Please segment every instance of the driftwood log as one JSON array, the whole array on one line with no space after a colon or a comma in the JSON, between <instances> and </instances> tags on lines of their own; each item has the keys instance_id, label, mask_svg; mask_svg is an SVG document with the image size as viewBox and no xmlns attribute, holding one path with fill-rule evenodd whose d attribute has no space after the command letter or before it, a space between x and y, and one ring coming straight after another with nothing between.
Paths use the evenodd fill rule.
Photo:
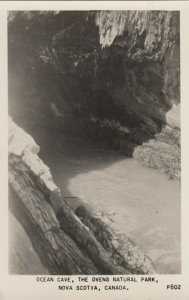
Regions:
<instances>
[{"instance_id":1,"label":"driftwood log","mask_svg":"<svg viewBox=\"0 0 189 300\"><path fill-rule=\"evenodd\" d=\"M155 271L150 259L146 257L138 247L124 235L117 234L106 225L99 214L93 215L87 211L84 207L78 207L75 212L63 199L60 189L55 184L48 168L37 155L39 151L39 147L30 135L20 128L10 119L9 124L9 184L10 188L9 197L9 205L11 210L23 226L31 240L33 246L42 262L51 274L84 274L88 275L97 274L145 274L154 273Z\"/></svg>"}]
</instances>

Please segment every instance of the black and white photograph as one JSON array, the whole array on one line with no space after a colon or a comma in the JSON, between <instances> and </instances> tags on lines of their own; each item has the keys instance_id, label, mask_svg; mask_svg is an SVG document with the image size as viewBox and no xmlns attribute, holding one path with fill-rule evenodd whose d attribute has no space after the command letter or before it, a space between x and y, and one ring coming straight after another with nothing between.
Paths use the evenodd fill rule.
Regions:
<instances>
[{"instance_id":1,"label":"black and white photograph","mask_svg":"<svg viewBox=\"0 0 189 300\"><path fill-rule=\"evenodd\" d=\"M8 127L9 235L9 275L132 275L181 274L181 164L180 89L180 12L175 10L32 10L18 11L14 10L7 13L8 61Z\"/></svg>"},{"instance_id":2,"label":"black and white photograph","mask_svg":"<svg viewBox=\"0 0 189 300\"><path fill-rule=\"evenodd\" d=\"M0 184L1 198L0 221L0 300L51 299L90 300L188 300L189 247L188 236L189 220L188 211L189 141L188 134L189 122L188 85L189 63L189 1L0 1L0 161Z\"/></svg>"}]
</instances>

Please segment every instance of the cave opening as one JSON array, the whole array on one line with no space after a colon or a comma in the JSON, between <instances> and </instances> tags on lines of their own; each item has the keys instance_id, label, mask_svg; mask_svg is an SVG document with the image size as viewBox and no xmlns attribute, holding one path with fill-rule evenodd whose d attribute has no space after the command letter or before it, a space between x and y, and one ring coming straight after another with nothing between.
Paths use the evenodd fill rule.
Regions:
<instances>
[{"instance_id":1,"label":"cave opening","mask_svg":"<svg viewBox=\"0 0 189 300\"><path fill-rule=\"evenodd\" d=\"M150 257L157 267L159 273L180 273L180 184L178 180L179 174L179 130L177 125L172 127L167 123L166 114L173 104L169 101L170 86L175 71L177 76L174 81L175 98L171 101L178 101L179 56L175 59L171 74L164 68L163 59L157 55L162 55L167 42L162 39L158 46L146 29L140 34L132 28L117 36L113 41L112 45L102 48L100 44L99 29L95 22L97 12L11 12L8 28L9 72L9 114L16 123L32 136L40 148L39 156L50 169L55 182L60 188L66 203L75 210L82 205L92 213L97 209L107 216L109 226L118 231L126 233ZM27 272L28 265L22 266L12 266L12 272ZM178 50L177 40L172 46L173 52ZM172 64L167 56L166 65ZM177 26L176 20L169 26ZM158 18L162 19L161 13L157 14ZM162 32L166 30L162 24ZM116 25L116 19L111 22ZM159 169L163 174L153 169ZM144 166L135 159L143 162ZM18 239L22 240L18 233ZM177 220L172 224L173 219Z\"/></svg>"}]
</instances>

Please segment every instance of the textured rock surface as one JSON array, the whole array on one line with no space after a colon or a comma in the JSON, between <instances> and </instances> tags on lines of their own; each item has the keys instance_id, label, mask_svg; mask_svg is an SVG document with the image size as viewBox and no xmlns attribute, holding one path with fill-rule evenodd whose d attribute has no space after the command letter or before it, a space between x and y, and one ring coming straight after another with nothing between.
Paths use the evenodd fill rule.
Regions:
<instances>
[{"instance_id":1,"label":"textured rock surface","mask_svg":"<svg viewBox=\"0 0 189 300\"><path fill-rule=\"evenodd\" d=\"M39 150L39 148L31 137L18 127L9 119L10 136L9 134L9 183L11 188L10 193L10 205L12 210L23 226L31 239L33 245L40 257L43 263L52 274L72 274L93 273L98 272L91 261L85 256L74 241L62 230L54 212L48 200L52 192L58 189L52 179L49 169L43 163L36 154ZM20 143L20 139L22 139L22 144Z\"/></svg>"},{"instance_id":2,"label":"textured rock surface","mask_svg":"<svg viewBox=\"0 0 189 300\"><path fill-rule=\"evenodd\" d=\"M132 243L124 243L123 237L119 237L113 232L111 232L111 239L116 240L122 250L119 255L119 260L116 259L117 247L112 244L110 249L108 245L109 236L103 236L103 244L101 239L96 238L95 233L97 229L105 232L103 226L102 222L97 224L97 228L89 226L78 218L74 212L65 202L58 187L54 183L50 172L48 168L40 159L37 154L39 148L31 137L20 128L15 125L11 119L9 119L9 173L10 195L10 206L12 211L22 224L30 238L35 249L42 261L45 267L53 274L120 274L137 273L146 274L155 272L154 268L150 260ZM130 250L133 261L125 253L125 247L129 246ZM92 220L92 216L88 213L88 217Z\"/></svg>"},{"instance_id":3,"label":"textured rock surface","mask_svg":"<svg viewBox=\"0 0 189 300\"><path fill-rule=\"evenodd\" d=\"M15 64L14 59L15 51L11 54L11 46L15 38L20 37L20 44L17 43L18 51L21 50L23 54L27 55L24 68L32 64L34 70L38 67L34 64L40 61L46 68L46 72L54 70L54 74L58 74L61 91L62 102L56 96L51 100L62 113L64 113L64 100L69 103L73 112L81 117L94 117L118 121L123 125L135 128L146 134L144 127L151 132L157 132L161 127L162 123L166 123L166 114L172 107L180 102L180 77L179 73L180 67L179 44L179 13L170 11L103 11L99 12L60 12L55 15L51 13L39 15L39 13L17 14L9 26L10 46L10 59L13 63L9 70L13 70ZM41 27L42 32L33 32L37 25ZM49 33L45 40L43 34L48 28ZM55 88L51 75L51 89ZM50 103L42 103L46 107ZM20 29L21 24L25 25Z\"/></svg>"},{"instance_id":4,"label":"textured rock surface","mask_svg":"<svg viewBox=\"0 0 189 300\"><path fill-rule=\"evenodd\" d=\"M157 111L153 116L151 110L151 117L158 118L158 113L162 115L167 104L169 108L174 104L180 103L180 85L179 68L180 64L179 47L179 12L155 11L129 11L121 12L117 12L100 12L97 16L97 23L99 27L100 37L100 42L104 47L108 45L114 45L118 50L122 51L124 58L125 66L126 84L129 90L136 99L139 104L151 104ZM158 112L158 102L160 107ZM134 64L138 62L137 66Z\"/></svg>"},{"instance_id":5,"label":"textured rock surface","mask_svg":"<svg viewBox=\"0 0 189 300\"><path fill-rule=\"evenodd\" d=\"M130 273L141 274L141 272L145 274L150 272L154 273L154 268L152 262L146 257L143 254L137 245L135 245L125 234L116 233L111 229L110 222L107 217L98 211L94 212L91 216L89 213L84 207L80 206L75 210L77 216L81 219L84 224L92 231L99 242L104 246L111 256L115 264L120 264L126 268Z\"/></svg>"},{"instance_id":6,"label":"textured rock surface","mask_svg":"<svg viewBox=\"0 0 189 300\"><path fill-rule=\"evenodd\" d=\"M173 129L168 126L162 129L161 133L155 135L155 139L151 139L146 143L144 143L140 146L136 147L133 153L133 157L142 162L146 166L154 168L159 170L169 175L170 179L175 178L180 179L181 175L181 162L180 139L180 134L177 129Z\"/></svg>"},{"instance_id":7,"label":"textured rock surface","mask_svg":"<svg viewBox=\"0 0 189 300\"><path fill-rule=\"evenodd\" d=\"M86 11L68 12L12 12L9 17L9 109L10 113L18 123L25 128L28 122L51 125L60 128L70 128L74 118L83 124L84 131L78 124L78 134L86 133L100 143L104 143L125 154L131 156L135 147L153 138L167 124L174 129L179 129L180 125L180 29L179 12L175 11L104 11L90 12Z\"/></svg>"},{"instance_id":8,"label":"textured rock surface","mask_svg":"<svg viewBox=\"0 0 189 300\"><path fill-rule=\"evenodd\" d=\"M178 104L180 100L179 89L179 14L175 12L130 11L112 12L103 11L98 13L94 16L95 21L99 28L100 46L98 42L98 32L93 29L92 22L92 18L83 24L82 30L76 28L77 24L73 24L71 28L66 29L55 35L53 40L60 65L72 68L71 74L76 80L76 87L78 91L83 93L82 98L78 101L84 100L88 106L89 111L97 117L103 118L117 119L125 125L136 126L135 119L139 126L143 123L151 130L158 131L158 125L165 121L165 113L171 108L173 104ZM93 100L99 107L99 112L91 103ZM114 106L118 113L111 108L107 109L108 106ZM83 89L84 82L89 84ZM85 111L85 104L81 103ZM77 35L80 39L74 37ZM85 38L85 42L81 43ZM66 77L69 72L66 72Z\"/></svg>"}]
</instances>

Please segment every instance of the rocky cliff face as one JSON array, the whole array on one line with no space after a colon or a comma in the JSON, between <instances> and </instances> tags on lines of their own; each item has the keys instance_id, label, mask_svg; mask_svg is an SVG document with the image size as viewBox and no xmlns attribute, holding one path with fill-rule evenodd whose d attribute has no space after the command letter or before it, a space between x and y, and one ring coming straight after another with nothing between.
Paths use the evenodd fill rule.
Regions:
<instances>
[{"instance_id":1,"label":"rocky cliff face","mask_svg":"<svg viewBox=\"0 0 189 300\"><path fill-rule=\"evenodd\" d=\"M155 106L156 110L154 114L154 119L158 113L158 108L157 103L159 103L160 111L160 116L163 112L163 109L170 108L173 104L177 105L180 101L180 92L179 62L180 58L179 53L179 16L178 12L142 11L133 11L121 12L101 12L97 15L96 22L99 26L100 38L100 42L103 47L114 45L116 49L121 51L124 58L125 68L125 74L126 84L129 90L139 103L145 105L149 108L150 104Z\"/></svg>"},{"instance_id":2,"label":"rocky cliff face","mask_svg":"<svg viewBox=\"0 0 189 300\"><path fill-rule=\"evenodd\" d=\"M144 12L131 11L111 12L104 11L95 14L89 15L87 20L82 24L82 31L77 23L55 35L53 39L53 43L58 59L58 66L62 65L62 69L65 73L65 80L69 88L69 78L68 74L74 78L74 86L78 93L77 101L80 103L80 113L87 113L101 119L105 118L119 121L121 124L132 128L137 127L142 131L141 126L146 127L153 132L157 132L160 126L166 122L166 113L173 105L178 105L180 100L179 87L179 14L176 12L154 12L150 11ZM99 27L97 31L95 24Z\"/></svg>"},{"instance_id":3,"label":"rocky cliff face","mask_svg":"<svg viewBox=\"0 0 189 300\"><path fill-rule=\"evenodd\" d=\"M114 119L126 126L147 125L151 131L156 130L159 125L166 122L165 113L180 102L179 85L180 87L179 68L179 12L151 11L103 11L98 13L88 12L75 13L75 19L73 13L60 12L56 15L44 14L41 21L39 13L21 14L16 15L10 25L9 33L10 37L10 59L14 58L11 52L11 38L20 37L21 41L16 43L16 47L21 48L26 60L25 54L29 56L26 62L24 60L25 68L30 65L28 60L32 60L33 69L37 67L34 63L37 56L45 65L53 65L60 76L59 80L62 86L61 92L67 97L66 101L70 101L72 107L78 114L88 116L92 115L101 119L105 118ZM42 33L35 33L36 19L42 29ZM49 30L48 36L44 39L44 33ZM31 44L34 40L35 45L29 44L29 38L32 38ZM25 24L19 32L17 28ZM52 19L57 25L54 29ZM57 104L61 111L61 102ZM10 65L10 71L15 66Z\"/></svg>"},{"instance_id":4,"label":"rocky cliff face","mask_svg":"<svg viewBox=\"0 0 189 300\"><path fill-rule=\"evenodd\" d=\"M10 14L9 31L9 86L10 112L18 122L21 122L20 116L23 111L35 121L40 122L54 118L60 122L59 127L64 127L61 121L71 118L88 121L87 127L100 142L107 140L112 147L128 155L132 155L134 148L154 137L166 125L177 130L179 129L180 75L179 12L169 11L116 11L84 12L19 12ZM15 105L16 96L18 100Z\"/></svg>"}]
</instances>

